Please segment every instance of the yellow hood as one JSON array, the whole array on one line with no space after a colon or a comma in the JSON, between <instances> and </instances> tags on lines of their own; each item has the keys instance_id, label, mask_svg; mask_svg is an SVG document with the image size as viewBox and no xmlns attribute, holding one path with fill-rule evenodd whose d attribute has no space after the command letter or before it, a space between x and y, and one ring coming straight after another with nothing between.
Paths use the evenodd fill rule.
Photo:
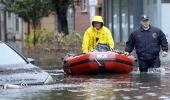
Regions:
<instances>
[{"instance_id":1,"label":"yellow hood","mask_svg":"<svg viewBox=\"0 0 170 100\"><path fill-rule=\"evenodd\" d=\"M93 22L102 22L100 23L104 24L103 18L100 16L94 16L92 22L92 26L93 24Z\"/></svg>"}]
</instances>

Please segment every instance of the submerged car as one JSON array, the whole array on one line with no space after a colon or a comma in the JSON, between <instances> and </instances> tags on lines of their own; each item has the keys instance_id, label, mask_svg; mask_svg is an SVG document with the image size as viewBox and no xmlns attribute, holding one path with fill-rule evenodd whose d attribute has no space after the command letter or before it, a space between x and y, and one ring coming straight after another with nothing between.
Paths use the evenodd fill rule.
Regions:
<instances>
[{"instance_id":1,"label":"submerged car","mask_svg":"<svg viewBox=\"0 0 170 100\"><path fill-rule=\"evenodd\" d=\"M32 60L31 59L27 59L22 55L20 54L15 50L7 44L3 42L0 41L0 84L1 86L5 84L25 85L36 85L49 84L53 82L53 80L51 76L48 73L36 66L31 63Z\"/></svg>"}]
</instances>

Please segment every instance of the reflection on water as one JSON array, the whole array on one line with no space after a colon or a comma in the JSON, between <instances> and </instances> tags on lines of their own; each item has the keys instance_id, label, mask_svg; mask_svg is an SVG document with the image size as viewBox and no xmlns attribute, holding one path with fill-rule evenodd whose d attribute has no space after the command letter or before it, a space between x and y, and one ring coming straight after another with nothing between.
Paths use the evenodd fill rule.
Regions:
<instances>
[{"instance_id":1,"label":"reflection on water","mask_svg":"<svg viewBox=\"0 0 170 100\"><path fill-rule=\"evenodd\" d=\"M139 99L148 100L148 99L155 100L166 100L170 99L170 92L169 94L170 88L170 79L169 74L162 75L160 74L145 74L147 73L141 74L140 73L134 74L126 74L104 75L92 75L88 76L88 75L84 76L76 75L65 75L62 70L47 70L54 78L56 81L56 83L51 85L47 85L29 86L22 89L15 89L1 90L0 92L0 96L1 100L9 100L13 99L22 100L54 100L99 100L97 99L106 100L127 100L131 99L135 100Z\"/></svg>"}]
</instances>

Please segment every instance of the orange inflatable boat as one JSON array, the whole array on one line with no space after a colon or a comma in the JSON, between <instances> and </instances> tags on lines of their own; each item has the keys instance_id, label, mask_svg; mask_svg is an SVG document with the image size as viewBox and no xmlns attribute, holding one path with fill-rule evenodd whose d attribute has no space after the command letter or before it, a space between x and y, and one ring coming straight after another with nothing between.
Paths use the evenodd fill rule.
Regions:
<instances>
[{"instance_id":1,"label":"orange inflatable boat","mask_svg":"<svg viewBox=\"0 0 170 100\"><path fill-rule=\"evenodd\" d=\"M123 54L118 53L114 52L92 52L88 53L79 55L67 55L67 57L65 57L63 68L66 73L69 74L88 74L105 73L119 73L123 74L131 72L133 69L133 64L135 61L132 57L128 56L126 56Z\"/></svg>"}]
</instances>

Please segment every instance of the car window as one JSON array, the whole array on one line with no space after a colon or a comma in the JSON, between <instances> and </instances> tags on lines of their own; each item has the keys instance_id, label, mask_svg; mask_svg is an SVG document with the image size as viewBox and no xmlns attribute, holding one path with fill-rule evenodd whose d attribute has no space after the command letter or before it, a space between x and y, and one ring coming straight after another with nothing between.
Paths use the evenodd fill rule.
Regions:
<instances>
[{"instance_id":1,"label":"car window","mask_svg":"<svg viewBox=\"0 0 170 100\"><path fill-rule=\"evenodd\" d=\"M5 44L4 43L0 43L0 65L16 64L19 64L26 63L26 61L12 49Z\"/></svg>"}]
</instances>

